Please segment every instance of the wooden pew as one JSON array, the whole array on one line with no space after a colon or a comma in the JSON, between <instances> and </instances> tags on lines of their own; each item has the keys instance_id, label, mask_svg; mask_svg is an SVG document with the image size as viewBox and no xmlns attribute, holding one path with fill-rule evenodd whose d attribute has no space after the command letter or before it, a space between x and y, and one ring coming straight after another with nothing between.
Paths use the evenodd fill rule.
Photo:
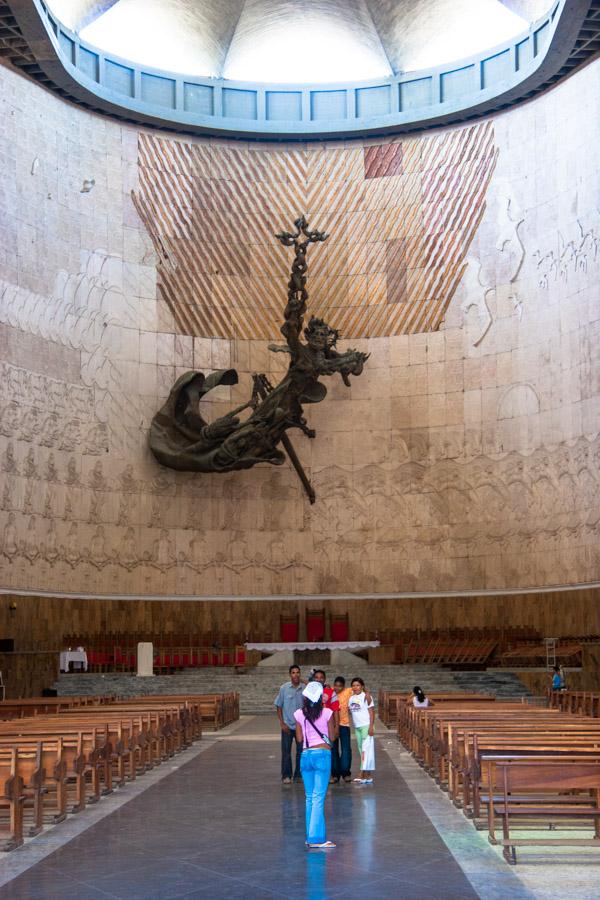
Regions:
<instances>
[{"instance_id":1,"label":"wooden pew","mask_svg":"<svg viewBox=\"0 0 600 900\"><path fill-rule=\"evenodd\" d=\"M398 705L406 704L412 700L412 694L405 692L379 690L378 695L378 715L382 722L388 726L397 724L398 719ZM470 701L495 702L495 697L489 694L473 692L460 693L456 692L433 692L426 695L435 704L450 702L453 703L461 701L466 702Z\"/></svg>"},{"instance_id":2,"label":"wooden pew","mask_svg":"<svg viewBox=\"0 0 600 900\"><path fill-rule=\"evenodd\" d=\"M502 797L488 804L488 835L491 842L496 843L496 816L500 816L503 836L501 841L504 857L509 864L517 864L516 848L526 846L595 846L600 848L600 759L595 761L584 761L577 757L542 756L535 759L515 759L495 758L494 763L502 790ZM592 821L594 829L594 837L590 839L574 838L513 838L510 833L511 822L527 820L552 822L561 818ZM585 803L575 803L569 794L573 791L582 791L588 794ZM563 792L561 802L557 802L557 792ZM525 794L524 800L515 799ZM490 785L490 795L494 791Z\"/></svg>"},{"instance_id":3,"label":"wooden pew","mask_svg":"<svg viewBox=\"0 0 600 900\"><path fill-rule=\"evenodd\" d=\"M47 715L53 713L59 713L69 708L88 706L95 706L111 703L116 699L115 695L85 695L81 696L71 696L30 698L15 700L6 700L0 701L0 720L28 717L34 715Z\"/></svg>"},{"instance_id":4,"label":"wooden pew","mask_svg":"<svg viewBox=\"0 0 600 900\"><path fill-rule=\"evenodd\" d=\"M228 694L143 697L100 704L78 705L70 698L66 708L61 708L57 698L49 698L53 702L46 711L31 703L28 708L36 714L25 717L18 708L10 710L15 717L0 721L0 775L4 790L0 806L0 847L11 849L22 844L25 826L29 835L36 835L46 823L59 823L70 812L81 812L88 803L98 802L104 795L188 746L202 735L202 719L207 716L214 727L222 727L239 714L239 694Z\"/></svg>"},{"instance_id":5,"label":"wooden pew","mask_svg":"<svg viewBox=\"0 0 600 900\"><path fill-rule=\"evenodd\" d=\"M1 787L0 802L0 810L8 812L8 824L0 823L0 850L6 851L15 849L23 844L23 805L25 801L25 796L23 779L18 772L19 762L19 753L17 748L0 748L0 783Z\"/></svg>"},{"instance_id":6,"label":"wooden pew","mask_svg":"<svg viewBox=\"0 0 600 900\"><path fill-rule=\"evenodd\" d=\"M594 718L600 718L600 692L578 691L554 691L548 689L547 696L548 702L548 706L559 709L566 712L576 713Z\"/></svg>"},{"instance_id":7,"label":"wooden pew","mask_svg":"<svg viewBox=\"0 0 600 900\"><path fill-rule=\"evenodd\" d=\"M498 702L486 696L483 700L469 701L457 700L453 703L449 701L442 705L427 709L415 708L410 704L398 704L398 720L397 727L399 739L426 767L430 767L434 755L438 753L440 746L445 750L447 742L447 735L443 724L462 715L470 716L474 715L484 718L493 717L504 710L514 714L521 708L519 704Z\"/></svg>"},{"instance_id":8,"label":"wooden pew","mask_svg":"<svg viewBox=\"0 0 600 900\"><path fill-rule=\"evenodd\" d=\"M31 813L27 830L28 836L34 836L42 830L44 823L49 822L56 825L67 817L67 764L64 753L62 737L41 740L20 738L16 748L14 739L0 739L0 750L16 749L18 753L18 773L23 781L24 794L23 803L24 813Z\"/></svg>"},{"instance_id":9,"label":"wooden pew","mask_svg":"<svg viewBox=\"0 0 600 900\"><path fill-rule=\"evenodd\" d=\"M504 754L506 758L513 754L521 756L537 756L550 753L557 755L578 755L584 757L600 756L600 729L593 730L574 727L565 733L559 723L545 725L536 721L535 734L531 733L530 726L504 726L500 733L491 726L486 729L478 725L477 731L465 733L462 744L458 749L457 761L452 760L450 765L452 776L449 780L449 792L455 804L462 807L467 816L479 819L481 805L490 801L486 791L489 775L490 758L498 754Z\"/></svg>"},{"instance_id":10,"label":"wooden pew","mask_svg":"<svg viewBox=\"0 0 600 900\"><path fill-rule=\"evenodd\" d=\"M87 803L97 803L102 796L112 792L112 746L109 740L106 724L95 724L60 722L58 727L41 720L35 719L19 721L32 723L21 728L17 734L6 728L6 723L0 723L0 744L4 746L11 744L18 748L33 741L53 741L58 735L62 740L62 757L67 766L66 777L67 781L69 812L78 812L84 809Z\"/></svg>"},{"instance_id":11,"label":"wooden pew","mask_svg":"<svg viewBox=\"0 0 600 900\"><path fill-rule=\"evenodd\" d=\"M425 768L443 785L443 775L447 773L448 789L453 800L466 814L479 819L481 806L487 806L489 840L494 841L495 817L501 815L504 831L503 843L506 861L516 862L516 846L543 842L512 837L507 829L510 818L545 826L559 817L573 823L589 820L594 822L594 845L600 845L598 794L600 786L600 723L586 716L520 704L475 704L457 703L422 710L408 706L399 710L398 734ZM589 794L591 788L597 792L591 801ZM522 770L517 767L526 763L531 764Z\"/></svg>"},{"instance_id":12,"label":"wooden pew","mask_svg":"<svg viewBox=\"0 0 600 900\"><path fill-rule=\"evenodd\" d=\"M136 698L137 701L150 700L154 702L167 701L180 702L185 700L199 703L201 710L201 720L203 725L214 730L218 730L239 719L239 693L235 692L222 693L191 695L158 695L146 698Z\"/></svg>"}]
</instances>

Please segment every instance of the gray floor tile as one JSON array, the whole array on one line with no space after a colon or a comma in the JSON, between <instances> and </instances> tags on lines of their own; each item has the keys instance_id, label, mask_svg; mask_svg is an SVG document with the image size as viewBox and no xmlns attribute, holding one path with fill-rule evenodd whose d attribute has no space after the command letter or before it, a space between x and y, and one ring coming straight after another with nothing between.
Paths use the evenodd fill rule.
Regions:
<instances>
[{"instance_id":1,"label":"gray floor tile","mask_svg":"<svg viewBox=\"0 0 600 900\"><path fill-rule=\"evenodd\" d=\"M347 785L329 789L326 805L328 836L339 844L333 852L307 851L304 845L304 794L302 784L282 788L278 771L278 744L241 739L242 728L234 741L215 741L210 748L92 827L0 890L0 898L62 897L95 898L109 896L131 900L174 900L180 896L229 900L281 897L311 900L367 897L394 900L399 897L453 900L473 900L478 896L408 787L385 753L379 752L376 784L366 790ZM255 735L274 727L271 719L256 719L247 734Z\"/></svg>"}]
</instances>

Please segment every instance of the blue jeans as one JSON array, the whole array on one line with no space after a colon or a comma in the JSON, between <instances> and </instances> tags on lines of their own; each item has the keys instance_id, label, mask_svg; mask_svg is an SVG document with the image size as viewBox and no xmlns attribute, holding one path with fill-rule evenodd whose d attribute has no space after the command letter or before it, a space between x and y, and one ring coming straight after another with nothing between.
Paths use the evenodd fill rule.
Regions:
<instances>
[{"instance_id":1,"label":"blue jeans","mask_svg":"<svg viewBox=\"0 0 600 900\"><path fill-rule=\"evenodd\" d=\"M300 778L300 762L302 751L302 742L297 742L295 728L291 728L289 732L281 731L281 778ZM292 749L295 743L296 749L295 768L292 770Z\"/></svg>"},{"instance_id":2,"label":"blue jeans","mask_svg":"<svg viewBox=\"0 0 600 900\"><path fill-rule=\"evenodd\" d=\"M331 774L331 751L324 749L303 750L301 757L301 769L306 797L306 841L310 844L319 844L326 842L326 828L324 812L324 804Z\"/></svg>"},{"instance_id":3,"label":"blue jeans","mask_svg":"<svg viewBox=\"0 0 600 900\"><path fill-rule=\"evenodd\" d=\"M334 742L332 752L332 775L337 779L350 776L352 759L351 740L351 731L350 726L339 725L339 738Z\"/></svg>"}]
</instances>

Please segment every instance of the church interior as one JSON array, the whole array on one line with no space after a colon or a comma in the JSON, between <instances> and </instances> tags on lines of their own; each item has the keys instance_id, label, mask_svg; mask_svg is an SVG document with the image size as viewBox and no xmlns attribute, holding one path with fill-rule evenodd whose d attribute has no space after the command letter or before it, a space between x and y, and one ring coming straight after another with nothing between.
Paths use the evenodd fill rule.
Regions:
<instances>
[{"instance_id":1,"label":"church interior","mask_svg":"<svg viewBox=\"0 0 600 900\"><path fill-rule=\"evenodd\" d=\"M600 0L7 0L0 4L0 898L163 898L513 900L597 897L600 868L600 61Z\"/></svg>"}]
</instances>

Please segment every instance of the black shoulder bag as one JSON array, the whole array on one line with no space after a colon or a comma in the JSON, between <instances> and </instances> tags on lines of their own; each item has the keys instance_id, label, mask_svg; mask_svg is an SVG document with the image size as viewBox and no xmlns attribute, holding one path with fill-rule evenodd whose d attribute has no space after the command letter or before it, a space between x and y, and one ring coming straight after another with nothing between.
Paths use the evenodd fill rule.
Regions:
<instances>
[{"instance_id":1,"label":"black shoulder bag","mask_svg":"<svg viewBox=\"0 0 600 900\"><path fill-rule=\"evenodd\" d=\"M332 742L329 737L325 735L311 722L307 718L304 714L304 739L305 749L310 749L308 746L308 742L306 734L306 724L308 721L314 731L319 735L322 740L328 747L332 747Z\"/></svg>"}]
</instances>

